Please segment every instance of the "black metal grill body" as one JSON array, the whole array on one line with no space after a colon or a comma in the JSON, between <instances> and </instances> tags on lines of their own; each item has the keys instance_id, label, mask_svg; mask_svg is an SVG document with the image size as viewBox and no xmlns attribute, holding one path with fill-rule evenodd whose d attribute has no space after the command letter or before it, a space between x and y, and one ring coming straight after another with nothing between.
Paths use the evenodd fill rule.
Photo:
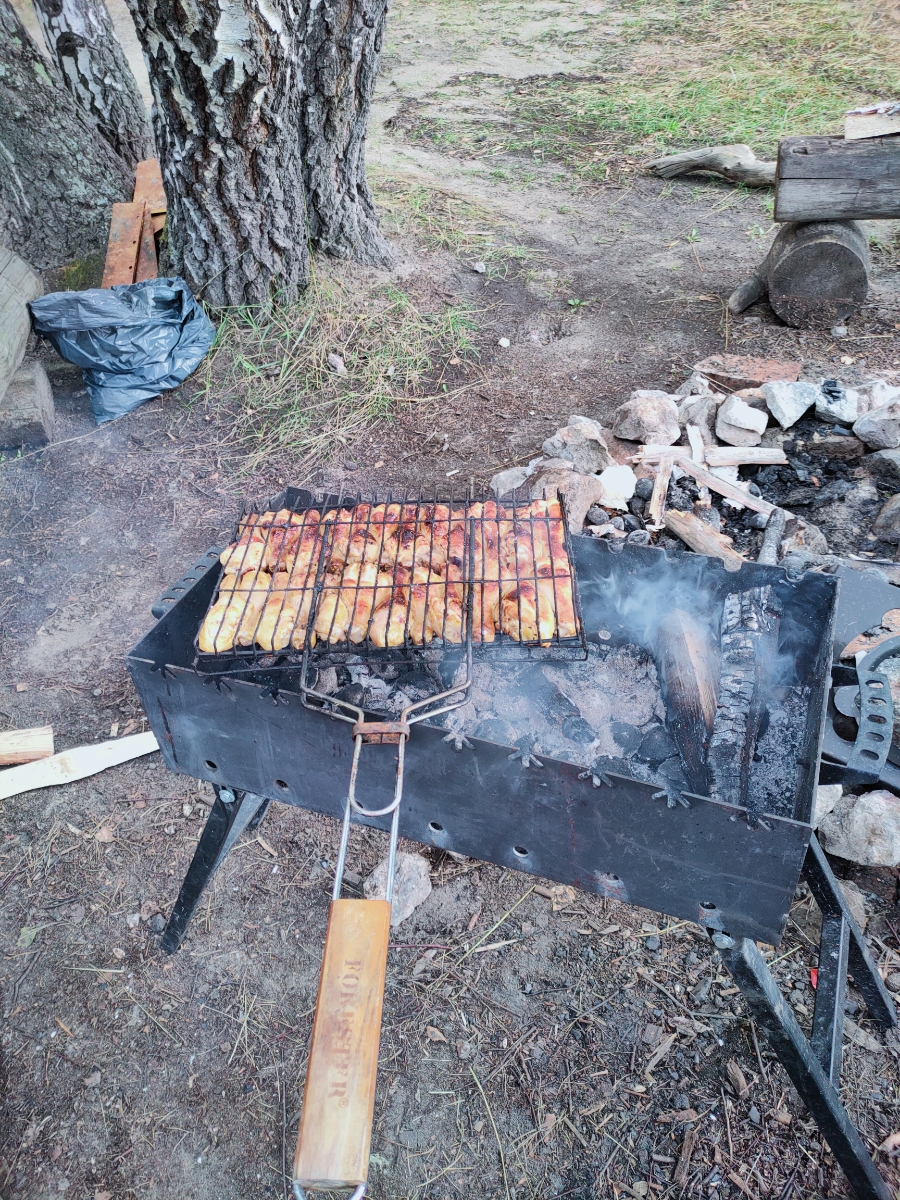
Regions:
<instances>
[{"instance_id":1,"label":"black metal grill body","mask_svg":"<svg viewBox=\"0 0 900 1200\"><path fill-rule=\"evenodd\" d=\"M602 629L614 642L634 642L633 631L610 597L627 597L644 583L667 589L674 578L681 592L722 600L727 592L771 583L783 605L779 651L793 661L797 682L810 690L802 747L794 778L785 780L792 818L773 816L751 830L742 809L695 796L689 808L668 808L655 785L612 774L612 786L596 787L578 766L543 756L540 769L509 758L514 748L474 738L459 752L444 740L445 730L422 723L407 745L407 785L399 826L403 837L562 882L743 937L778 944L807 851L829 677L837 581L811 572L791 581L781 569L747 563L738 573L727 573L718 561L689 553L670 560L662 549L611 546L608 542L573 536L572 549L585 628L590 640ZM211 554L206 570L197 569L181 593L169 594L167 612L128 657L130 670L168 767L174 771L339 818L342 814L353 743L344 724L303 706L298 679L285 671L260 671L236 678L204 678L193 668L195 635L216 586L221 567ZM393 752L372 754L366 794L373 806L391 797L395 766ZM389 818L367 823L386 830Z\"/></svg>"}]
</instances>

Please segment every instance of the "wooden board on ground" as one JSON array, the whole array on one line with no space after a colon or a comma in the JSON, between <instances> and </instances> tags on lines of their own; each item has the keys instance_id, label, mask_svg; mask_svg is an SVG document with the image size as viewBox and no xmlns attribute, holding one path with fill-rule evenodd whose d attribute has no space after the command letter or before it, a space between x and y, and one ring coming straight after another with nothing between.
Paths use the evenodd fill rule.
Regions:
<instances>
[{"instance_id":1,"label":"wooden board on ground","mask_svg":"<svg viewBox=\"0 0 900 1200\"><path fill-rule=\"evenodd\" d=\"M54 752L53 726L46 726L8 731L0 734L0 766L5 766L29 763L52 756Z\"/></svg>"},{"instance_id":2,"label":"wooden board on ground","mask_svg":"<svg viewBox=\"0 0 900 1200\"><path fill-rule=\"evenodd\" d=\"M893 113L848 113L845 117L845 128L844 132L845 140L851 141L855 140L886 136L900 133L900 111Z\"/></svg>"},{"instance_id":3,"label":"wooden board on ground","mask_svg":"<svg viewBox=\"0 0 900 1200\"><path fill-rule=\"evenodd\" d=\"M158 158L140 161L137 165L133 199L135 202L144 201L147 205L148 211L153 215L165 213L167 209L167 203Z\"/></svg>"},{"instance_id":4,"label":"wooden board on ground","mask_svg":"<svg viewBox=\"0 0 900 1200\"><path fill-rule=\"evenodd\" d=\"M131 284L134 280L146 205L141 201L137 203L115 203L113 208L108 245L101 287L106 288L121 284Z\"/></svg>"},{"instance_id":5,"label":"wooden board on ground","mask_svg":"<svg viewBox=\"0 0 900 1200\"><path fill-rule=\"evenodd\" d=\"M782 138L779 146L774 219L778 222L801 222L900 218L900 137L885 137L849 142L839 137L805 136Z\"/></svg>"},{"instance_id":6,"label":"wooden board on ground","mask_svg":"<svg viewBox=\"0 0 900 1200\"><path fill-rule=\"evenodd\" d=\"M0 774L0 800L40 788L67 783L95 774L110 767L153 752L159 748L154 733L146 732L62 752L36 762L10 768Z\"/></svg>"}]
</instances>

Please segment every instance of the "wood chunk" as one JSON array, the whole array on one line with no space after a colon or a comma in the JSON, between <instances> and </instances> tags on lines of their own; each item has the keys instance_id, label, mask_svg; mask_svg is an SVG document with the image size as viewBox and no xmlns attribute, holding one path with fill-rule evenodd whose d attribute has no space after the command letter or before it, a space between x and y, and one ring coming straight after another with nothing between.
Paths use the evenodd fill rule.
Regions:
<instances>
[{"instance_id":1,"label":"wood chunk","mask_svg":"<svg viewBox=\"0 0 900 1200\"><path fill-rule=\"evenodd\" d=\"M659 622L654 655L666 709L666 724L681 754L691 791L706 796L708 788L706 757L715 719L719 678L718 648L709 630L689 614L680 609L673 609Z\"/></svg>"},{"instance_id":2,"label":"wood chunk","mask_svg":"<svg viewBox=\"0 0 900 1200\"><path fill-rule=\"evenodd\" d=\"M852 141L890 135L900 133L900 111L893 113L846 113L844 135L845 141Z\"/></svg>"},{"instance_id":3,"label":"wood chunk","mask_svg":"<svg viewBox=\"0 0 900 1200\"><path fill-rule=\"evenodd\" d=\"M54 742L52 725L42 726L0 733L0 766L28 763L49 757L54 754Z\"/></svg>"},{"instance_id":4,"label":"wood chunk","mask_svg":"<svg viewBox=\"0 0 900 1200\"><path fill-rule=\"evenodd\" d=\"M151 215L164 214L167 210L167 202L158 157L141 161L137 165L133 198L134 202L144 201Z\"/></svg>"},{"instance_id":5,"label":"wood chunk","mask_svg":"<svg viewBox=\"0 0 900 1200\"><path fill-rule=\"evenodd\" d=\"M774 185L776 166L774 161L758 160L749 146L741 144L732 144L685 151L647 162L648 169L666 180L695 171L710 172L734 182L756 187L768 187Z\"/></svg>"},{"instance_id":6,"label":"wood chunk","mask_svg":"<svg viewBox=\"0 0 900 1200\"><path fill-rule=\"evenodd\" d=\"M750 826L755 826L761 812L750 790L750 772L763 719L771 668L776 656L782 603L770 585L726 595L722 617L720 642L721 664L717 709L708 754L710 793L715 800L747 808Z\"/></svg>"},{"instance_id":7,"label":"wood chunk","mask_svg":"<svg viewBox=\"0 0 900 1200\"><path fill-rule=\"evenodd\" d=\"M783 443L795 454L803 452L835 460L847 461L862 457L866 452L866 446L861 440L853 436L835 435L823 437L817 434L811 440L797 439Z\"/></svg>"},{"instance_id":8,"label":"wood chunk","mask_svg":"<svg viewBox=\"0 0 900 1200\"><path fill-rule=\"evenodd\" d=\"M673 456L671 454L661 456L648 508L649 524L654 527L661 527L662 520L666 504L667 491L673 467Z\"/></svg>"},{"instance_id":9,"label":"wood chunk","mask_svg":"<svg viewBox=\"0 0 900 1200\"><path fill-rule=\"evenodd\" d=\"M134 282L140 282L158 277L158 269L155 238L151 215L146 208L142 225L139 252L134 277Z\"/></svg>"},{"instance_id":10,"label":"wood chunk","mask_svg":"<svg viewBox=\"0 0 900 1200\"><path fill-rule=\"evenodd\" d=\"M732 546L732 539L716 531L709 525L693 513L688 513L670 509L665 513L664 522L666 528L677 536L696 552L721 559L728 571L738 571L746 560Z\"/></svg>"},{"instance_id":11,"label":"wood chunk","mask_svg":"<svg viewBox=\"0 0 900 1200\"><path fill-rule=\"evenodd\" d=\"M783 137L779 144L774 218L776 222L806 222L900 218L900 138L889 137L850 142L840 137L818 136Z\"/></svg>"},{"instance_id":12,"label":"wood chunk","mask_svg":"<svg viewBox=\"0 0 900 1200\"><path fill-rule=\"evenodd\" d=\"M135 203L115 203L113 208L108 245L101 287L106 288L121 284L133 283L140 244L146 204L142 201Z\"/></svg>"},{"instance_id":13,"label":"wood chunk","mask_svg":"<svg viewBox=\"0 0 900 1200\"><path fill-rule=\"evenodd\" d=\"M41 362L33 361L22 365L9 382L4 394L0 395L0 447L19 447L27 445L43 445L52 440L55 422L55 410L51 386L46 372Z\"/></svg>"}]
</instances>

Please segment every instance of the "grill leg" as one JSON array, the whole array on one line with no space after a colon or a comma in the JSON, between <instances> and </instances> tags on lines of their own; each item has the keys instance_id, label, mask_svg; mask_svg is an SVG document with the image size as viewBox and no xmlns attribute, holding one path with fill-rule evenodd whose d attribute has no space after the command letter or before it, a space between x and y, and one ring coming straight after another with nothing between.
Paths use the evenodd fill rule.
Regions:
<instances>
[{"instance_id":1,"label":"grill leg","mask_svg":"<svg viewBox=\"0 0 900 1200\"><path fill-rule=\"evenodd\" d=\"M252 793L243 793L217 786L215 800L161 940L161 948L170 955L179 949L200 898L207 884L241 834L256 828L265 814L269 800Z\"/></svg>"},{"instance_id":2,"label":"grill leg","mask_svg":"<svg viewBox=\"0 0 900 1200\"><path fill-rule=\"evenodd\" d=\"M848 965L873 1017L885 1028L897 1025L896 1012L838 884L817 841L813 835L803 871L823 915L818 982L811 1043L805 1036L753 941L716 933L712 937L754 1016L811 1113L860 1200L891 1200L892 1195L841 1103L839 1089L845 996Z\"/></svg>"}]
</instances>

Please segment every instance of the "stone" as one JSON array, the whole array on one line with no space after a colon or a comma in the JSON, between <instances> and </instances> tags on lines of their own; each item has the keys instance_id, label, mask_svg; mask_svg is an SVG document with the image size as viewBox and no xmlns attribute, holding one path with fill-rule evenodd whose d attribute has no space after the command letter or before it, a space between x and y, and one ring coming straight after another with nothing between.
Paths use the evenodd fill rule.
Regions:
<instances>
[{"instance_id":1,"label":"stone","mask_svg":"<svg viewBox=\"0 0 900 1200\"><path fill-rule=\"evenodd\" d=\"M824 847L830 853L862 865L894 867L900 865L900 799L887 790L879 789L857 796L842 796L831 813L824 817L819 827Z\"/></svg>"},{"instance_id":2,"label":"stone","mask_svg":"<svg viewBox=\"0 0 900 1200\"><path fill-rule=\"evenodd\" d=\"M589 509L586 515L586 520L588 524L595 525L602 525L608 522L609 518L608 512L604 509L597 505L592 505Z\"/></svg>"},{"instance_id":3,"label":"stone","mask_svg":"<svg viewBox=\"0 0 900 1200\"><path fill-rule=\"evenodd\" d=\"M592 474L582 474L571 469L571 463L569 470L540 468L529 481L530 495L531 499L539 499L558 492L565 498L569 524L573 532L580 532L589 508L594 504L606 505L607 495L599 476Z\"/></svg>"},{"instance_id":4,"label":"stone","mask_svg":"<svg viewBox=\"0 0 900 1200\"><path fill-rule=\"evenodd\" d=\"M900 972L893 972L889 974L885 980L887 987L894 992L900 992Z\"/></svg>"},{"instance_id":5,"label":"stone","mask_svg":"<svg viewBox=\"0 0 900 1200\"><path fill-rule=\"evenodd\" d=\"M861 931L865 930L868 918L865 907L864 896L857 884L849 880L838 880L843 895L849 909Z\"/></svg>"},{"instance_id":6,"label":"stone","mask_svg":"<svg viewBox=\"0 0 900 1200\"><path fill-rule=\"evenodd\" d=\"M501 348L509 348L511 343L509 339L505 337L501 337L498 341L497 345Z\"/></svg>"},{"instance_id":7,"label":"stone","mask_svg":"<svg viewBox=\"0 0 900 1200\"><path fill-rule=\"evenodd\" d=\"M336 353L332 352L327 355L326 363L329 369L339 376L344 377L348 375L348 370L345 364L343 357Z\"/></svg>"},{"instance_id":8,"label":"stone","mask_svg":"<svg viewBox=\"0 0 900 1200\"><path fill-rule=\"evenodd\" d=\"M792 553L804 552L811 554L828 554L828 541L817 526L801 518L797 518L795 527L788 536L782 539L780 550L782 559Z\"/></svg>"},{"instance_id":9,"label":"stone","mask_svg":"<svg viewBox=\"0 0 900 1200\"><path fill-rule=\"evenodd\" d=\"M13 447L45 445L52 440L55 421L55 411L51 387L46 371L40 363L35 361L22 365L12 377L0 402L0 447Z\"/></svg>"},{"instance_id":10,"label":"stone","mask_svg":"<svg viewBox=\"0 0 900 1200\"><path fill-rule=\"evenodd\" d=\"M567 424L544 442L542 447L544 454L551 458L558 458L571 461L575 470L585 473L600 473L613 462L601 427L597 422L579 415L571 415Z\"/></svg>"},{"instance_id":11,"label":"stone","mask_svg":"<svg viewBox=\"0 0 900 1200\"><path fill-rule=\"evenodd\" d=\"M853 389L844 389L835 379L822 379L819 386L820 390L815 407L816 417L824 422L852 426L861 414L859 393Z\"/></svg>"},{"instance_id":12,"label":"stone","mask_svg":"<svg viewBox=\"0 0 900 1200\"><path fill-rule=\"evenodd\" d=\"M735 396L730 396L719 407L716 420L716 434L720 440L735 446L755 446L760 443L762 434L768 423L768 414L754 408Z\"/></svg>"},{"instance_id":13,"label":"stone","mask_svg":"<svg viewBox=\"0 0 900 1200\"><path fill-rule=\"evenodd\" d=\"M856 389L858 397L860 415L891 402L900 401L900 387L889 384L881 378L875 378L858 385Z\"/></svg>"},{"instance_id":14,"label":"stone","mask_svg":"<svg viewBox=\"0 0 900 1200\"><path fill-rule=\"evenodd\" d=\"M532 472L531 467L517 466L502 471L493 476L490 481L490 489L498 499L517 489L528 479Z\"/></svg>"},{"instance_id":15,"label":"stone","mask_svg":"<svg viewBox=\"0 0 900 1200\"><path fill-rule=\"evenodd\" d=\"M612 426L614 434L619 438L644 444L673 445L681 435L678 419L678 408L676 398L665 392L653 390L635 390L627 401L616 412Z\"/></svg>"},{"instance_id":16,"label":"stone","mask_svg":"<svg viewBox=\"0 0 900 1200\"><path fill-rule=\"evenodd\" d=\"M747 388L757 388L774 381L784 381L793 382L799 379L801 363L763 359L740 355L719 354L710 357L694 365L693 371L732 390Z\"/></svg>"},{"instance_id":17,"label":"stone","mask_svg":"<svg viewBox=\"0 0 900 1200\"><path fill-rule=\"evenodd\" d=\"M872 475L889 479L900 483L900 448L891 448L873 452L863 457L863 464Z\"/></svg>"},{"instance_id":18,"label":"stone","mask_svg":"<svg viewBox=\"0 0 900 1200\"><path fill-rule=\"evenodd\" d=\"M148 923L151 932L157 934L161 934L164 930L166 926L166 920L162 913L155 913L150 919Z\"/></svg>"},{"instance_id":19,"label":"stone","mask_svg":"<svg viewBox=\"0 0 900 1200\"><path fill-rule=\"evenodd\" d=\"M709 380L699 372L695 370L676 390L676 394L683 397L689 397L701 395L713 395Z\"/></svg>"},{"instance_id":20,"label":"stone","mask_svg":"<svg viewBox=\"0 0 900 1200\"><path fill-rule=\"evenodd\" d=\"M764 385L762 389L765 396L768 409L784 430L796 423L810 407L815 405L821 393L816 385L808 383L774 381Z\"/></svg>"},{"instance_id":21,"label":"stone","mask_svg":"<svg viewBox=\"0 0 900 1200\"><path fill-rule=\"evenodd\" d=\"M896 494L889 499L880 510L872 528L872 533L880 540L893 543L900 543L900 494Z\"/></svg>"},{"instance_id":22,"label":"stone","mask_svg":"<svg viewBox=\"0 0 900 1200\"><path fill-rule=\"evenodd\" d=\"M643 529L639 529L628 533L626 539L626 543L634 545L649 545L651 540L650 533Z\"/></svg>"},{"instance_id":23,"label":"stone","mask_svg":"<svg viewBox=\"0 0 900 1200\"><path fill-rule=\"evenodd\" d=\"M710 395L691 396L681 403L678 409L678 422L683 429L689 424L696 426L700 433L704 445L711 446L717 445L714 431L717 412L725 397L721 395Z\"/></svg>"},{"instance_id":24,"label":"stone","mask_svg":"<svg viewBox=\"0 0 900 1200\"><path fill-rule=\"evenodd\" d=\"M843 794L842 784L831 784L829 785L819 785L816 790L814 802L814 809L811 822L814 829L818 828L821 821L824 817L831 813Z\"/></svg>"},{"instance_id":25,"label":"stone","mask_svg":"<svg viewBox=\"0 0 900 1200\"><path fill-rule=\"evenodd\" d=\"M644 477L645 478L638 478L635 485L634 495L642 501L648 501L652 496L654 488L652 479Z\"/></svg>"},{"instance_id":26,"label":"stone","mask_svg":"<svg viewBox=\"0 0 900 1200\"><path fill-rule=\"evenodd\" d=\"M432 888L429 862L419 854L397 852L390 925L394 927L406 920L431 894ZM388 860L386 856L366 880L363 886L364 895L369 899L384 899L386 895L386 885Z\"/></svg>"},{"instance_id":27,"label":"stone","mask_svg":"<svg viewBox=\"0 0 900 1200\"><path fill-rule=\"evenodd\" d=\"M853 433L870 448L875 450L900 447L900 400L891 400L865 413L852 425Z\"/></svg>"},{"instance_id":28,"label":"stone","mask_svg":"<svg viewBox=\"0 0 900 1200\"><path fill-rule=\"evenodd\" d=\"M758 409L762 412L768 412L765 395L761 388L745 388L734 392L732 395L752 408Z\"/></svg>"},{"instance_id":29,"label":"stone","mask_svg":"<svg viewBox=\"0 0 900 1200\"><path fill-rule=\"evenodd\" d=\"M615 464L606 468L599 476L600 481L604 488L605 500L605 507L613 507L623 511L627 510L627 503L634 494L637 483L637 478L631 467L623 464Z\"/></svg>"}]
</instances>

